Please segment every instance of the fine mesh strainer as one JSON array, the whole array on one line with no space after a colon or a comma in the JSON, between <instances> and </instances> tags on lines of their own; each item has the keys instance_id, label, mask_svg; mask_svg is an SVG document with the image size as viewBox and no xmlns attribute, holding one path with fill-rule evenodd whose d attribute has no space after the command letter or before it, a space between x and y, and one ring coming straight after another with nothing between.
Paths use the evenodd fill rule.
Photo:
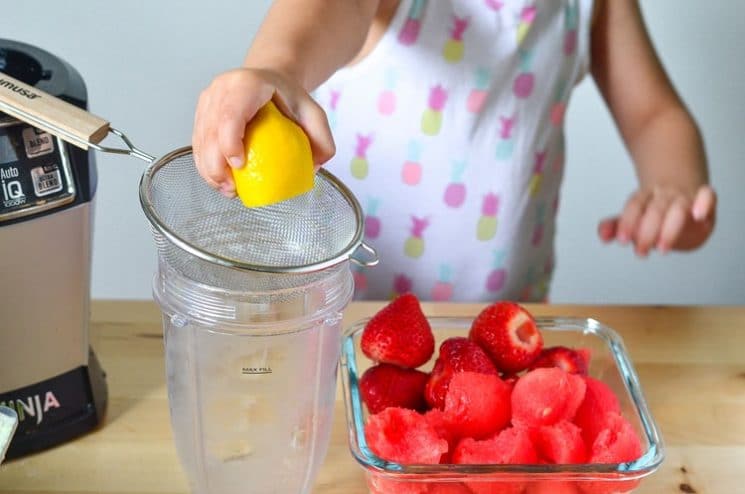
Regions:
<instances>
[{"instance_id":1,"label":"fine mesh strainer","mask_svg":"<svg viewBox=\"0 0 745 494\"><path fill-rule=\"evenodd\" d=\"M176 150L158 159L138 149L122 132L109 126L109 122L14 79L0 72L3 82L0 86L0 110L32 125L45 130L78 147L134 156L149 163L140 182L140 202L152 226L160 254L172 266L188 277L208 284L231 285L230 278L240 277L240 271L269 274L286 273L309 275L347 260L366 266L377 264L377 253L362 241L363 217L360 205L349 189L330 173L322 169L316 174L314 187L310 192L276 204L259 208L245 208L239 200L225 198L209 187L197 173L191 149L187 147ZM259 276L253 281L255 289L277 289L277 279ZM110 148L99 144L110 133L122 139L127 148ZM364 253L362 259L353 256L358 250Z\"/></svg>"}]
</instances>

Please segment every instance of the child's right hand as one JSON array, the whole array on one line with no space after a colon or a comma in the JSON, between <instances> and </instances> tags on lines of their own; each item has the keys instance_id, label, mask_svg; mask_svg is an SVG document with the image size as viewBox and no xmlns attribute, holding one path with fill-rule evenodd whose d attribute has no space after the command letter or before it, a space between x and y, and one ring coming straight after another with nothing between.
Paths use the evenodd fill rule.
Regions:
<instances>
[{"instance_id":1,"label":"child's right hand","mask_svg":"<svg viewBox=\"0 0 745 494\"><path fill-rule=\"evenodd\" d=\"M196 109L192 140L193 156L198 171L208 184L217 189L227 197L235 197L235 186L228 166L239 168L244 165L245 153L243 139L247 124L264 104L273 99L282 112L298 123L309 137L315 165L320 166L334 155L335 148L325 112L321 108L300 85L278 72L264 69L241 68L232 70L217 76L201 94Z\"/></svg>"}]
</instances>

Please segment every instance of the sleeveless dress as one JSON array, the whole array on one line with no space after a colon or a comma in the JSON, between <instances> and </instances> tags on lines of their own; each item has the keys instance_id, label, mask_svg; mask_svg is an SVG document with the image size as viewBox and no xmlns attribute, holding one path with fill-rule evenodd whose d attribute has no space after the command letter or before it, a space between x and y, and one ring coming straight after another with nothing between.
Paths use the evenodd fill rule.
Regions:
<instances>
[{"instance_id":1,"label":"sleeveless dress","mask_svg":"<svg viewBox=\"0 0 745 494\"><path fill-rule=\"evenodd\" d=\"M564 163L564 114L573 88L588 71L592 0L402 0L385 34L370 54L357 64L340 70L314 92L314 96L327 113L338 152L325 167L353 190L365 212L365 240L379 251L380 265L355 271L356 299L386 299L412 291L422 300L486 302L496 300L545 301L554 265L555 222Z\"/></svg>"}]
</instances>

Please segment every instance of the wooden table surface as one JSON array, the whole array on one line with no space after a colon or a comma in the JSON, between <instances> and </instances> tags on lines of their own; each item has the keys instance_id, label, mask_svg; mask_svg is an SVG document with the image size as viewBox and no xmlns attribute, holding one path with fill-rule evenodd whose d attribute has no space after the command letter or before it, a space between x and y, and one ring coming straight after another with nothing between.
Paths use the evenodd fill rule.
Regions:
<instances>
[{"instance_id":1,"label":"wooden table surface","mask_svg":"<svg viewBox=\"0 0 745 494\"><path fill-rule=\"evenodd\" d=\"M593 317L615 329L624 338L654 416L660 426L667 450L667 459L657 473L647 479L636 492L661 494L684 493L712 494L745 493L745 307L657 307L528 305L533 314ZM187 485L179 464L171 435L166 394L160 316L154 303L97 301L93 305L92 339L108 376L110 402L103 426L79 439L44 452L0 465L0 493L48 494L97 493L105 494L144 493L188 493ZM348 451L342 401L338 399L331 446L315 488L315 494L367 494L363 473ZM482 306L463 304L423 304L427 315L473 316ZM345 314L345 325L375 312L382 303L352 303Z\"/></svg>"}]
</instances>

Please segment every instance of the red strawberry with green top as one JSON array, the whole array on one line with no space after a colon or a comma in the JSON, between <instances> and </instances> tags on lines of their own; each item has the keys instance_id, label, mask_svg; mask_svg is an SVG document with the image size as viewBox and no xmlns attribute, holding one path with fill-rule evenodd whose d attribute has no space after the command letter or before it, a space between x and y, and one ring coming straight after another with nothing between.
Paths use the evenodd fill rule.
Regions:
<instances>
[{"instance_id":1,"label":"red strawberry with green top","mask_svg":"<svg viewBox=\"0 0 745 494\"><path fill-rule=\"evenodd\" d=\"M424 387L429 377L426 373L413 369L405 369L394 365L382 363L367 369L360 379L359 386L363 401L367 405L368 411L372 414L378 413L388 407L399 407L422 411L426 409L426 403L424 399Z\"/></svg>"},{"instance_id":2,"label":"red strawberry with green top","mask_svg":"<svg viewBox=\"0 0 745 494\"><path fill-rule=\"evenodd\" d=\"M467 371L485 374L497 374L496 368L484 350L466 337L453 337L445 340L440 346L438 356L425 388L425 399L431 407L440 409L444 407L445 399L450 381L453 375L459 372Z\"/></svg>"},{"instance_id":3,"label":"red strawberry with green top","mask_svg":"<svg viewBox=\"0 0 745 494\"><path fill-rule=\"evenodd\" d=\"M428 321L422 312L420 304L415 295L408 293L399 296L373 316L364 328L361 339L361 348L364 354L374 361L393 364L406 368L415 368L427 362L434 352L434 337Z\"/></svg>"},{"instance_id":4,"label":"red strawberry with green top","mask_svg":"<svg viewBox=\"0 0 745 494\"><path fill-rule=\"evenodd\" d=\"M564 346L553 346L555 347L544 348L541 352L536 360L531 364L530 369L554 367L560 368L566 372L574 374L587 375L588 371L588 361L584 355L578 351Z\"/></svg>"},{"instance_id":5,"label":"red strawberry with green top","mask_svg":"<svg viewBox=\"0 0 745 494\"><path fill-rule=\"evenodd\" d=\"M541 352L543 345L543 338L531 314L517 303L502 301L493 304L484 309L473 322L468 337L483 348L493 361L499 370L506 373L516 373L529 367Z\"/></svg>"}]
</instances>

